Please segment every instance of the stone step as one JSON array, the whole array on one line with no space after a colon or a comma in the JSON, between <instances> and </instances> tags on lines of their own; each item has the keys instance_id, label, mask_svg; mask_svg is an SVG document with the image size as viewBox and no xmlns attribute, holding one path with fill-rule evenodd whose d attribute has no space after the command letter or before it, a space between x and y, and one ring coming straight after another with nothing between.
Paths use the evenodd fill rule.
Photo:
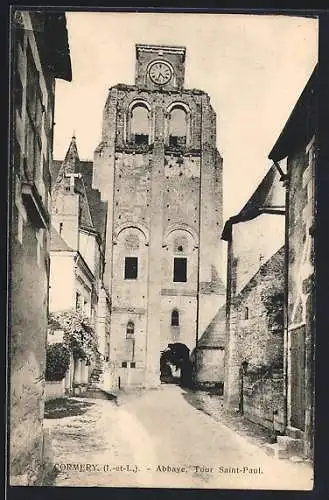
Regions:
<instances>
[{"instance_id":1,"label":"stone step","mask_svg":"<svg viewBox=\"0 0 329 500\"><path fill-rule=\"evenodd\" d=\"M80 397L84 397L94 399L112 400L116 400L115 396L111 396L113 395L107 393L99 388L87 388L87 390L81 394L80 393Z\"/></svg>"},{"instance_id":2,"label":"stone step","mask_svg":"<svg viewBox=\"0 0 329 500\"><path fill-rule=\"evenodd\" d=\"M303 439L304 432L303 431L299 429L294 427L288 426L286 429L286 435L292 438L297 439Z\"/></svg>"},{"instance_id":3,"label":"stone step","mask_svg":"<svg viewBox=\"0 0 329 500\"><path fill-rule=\"evenodd\" d=\"M280 448L277 442L273 444L265 444L263 447L263 448L265 452L268 456L272 456L279 459L287 459L289 458L288 454L286 450L280 449Z\"/></svg>"},{"instance_id":4,"label":"stone step","mask_svg":"<svg viewBox=\"0 0 329 500\"><path fill-rule=\"evenodd\" d=\"M304 442L300 439L292 438L288 436L284 435L285 436L277 436L277 443L280 449L285 451L288 455L289 457L299 455L303 455Z\"/></svg>"}]
</instances>

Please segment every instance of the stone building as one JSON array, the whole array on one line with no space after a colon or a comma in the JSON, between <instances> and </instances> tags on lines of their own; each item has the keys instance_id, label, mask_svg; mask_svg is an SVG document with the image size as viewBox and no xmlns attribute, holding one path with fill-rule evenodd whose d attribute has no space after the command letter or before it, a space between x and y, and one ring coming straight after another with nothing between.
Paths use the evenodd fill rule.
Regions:
<instances>
[{"instance_id":1,"label":"stone building","mask_svg":"<svg viewBox=\"0 0 329 500\"><path fill-rule=\"evenodd\" d=\"M108 355L109 347L109 339L106 324L106 317L109 313L109 298L103 286L104 254L104 246L107 206L100 198L100 193L91 187L92 177L92 162L80 161L75 137L73 136L67 152L63 162L54 161L51 170L53 182L52 193L52 220L50 258L50 278L49 311L54 313L62 311L75 310L82 312L91 322L96 331L99 351L105 359ZM93 366L87 368L85 360L72 360L71 369L66 378L66 389L72 389L72 385L88 384Z\"/></svg>"},{"instance_id":2,"label":"stone building","mask_svg":"<svg viewBox=\"0 0 329 500\"><path fill-rule=\"evenodd\" d=\"M110 359L116 363L121 384L155 386L160 383L160 354L170 344L180 343L192 350L224 301L223 286L220 276L221 270L222 194L222 159L216 147L216 116L207 94L200 90L184 88L185 48L179 47L148 45L136 45L135 85L118 84L110 88L103 115L102 139L95 152L93 186L101 191L102 199L108 202L104 283L112 298Z\"/></svg>"},{"instance_id":3,"label":"stone building","mask_svg":"<svg viewBox=\"0 0 329 500\"><path fill-rule=\"evenodd\" d=\"M195 372L194 385L199 388L212 388L222 395L224 384L224 365L226 318L226 305L224 304L218 311L203 333L198 342L198 346L192 354L194 358Z\"/></svg>"},{"instance_id":4,"label":"stone building","mask_svg":"<svg viewBox=\"0 0 329 500\"><path fill-rule=\"evenodd\" d=\"M34 485L40 483L44 472L46 443L43 431L44 395L48 301L50 196L50 176L49 169L52 161L55 78L71 81L71 68L65 14L13 10L11 30L11 83L12 95L10 112L11 136L10 163L11 197L10 270L10 342L9 346L10 366L10 484Z\"/></svg>"},{"instance_id":5,"label":"stone building","mask_svg":"<svg viewBox=\"0 0 329 500\"><path fill-rule=\"evenodd\" d=\"M272 166L240 213L226 221L222 237L228 242L227 277L226 329L224 398L226 405L238 409L250 419L267 427L282 432L284 424L283 335L284 254L285 214L285 191L280 180L280 175L276 168Z\"/></svg>"},{"instance_id":6,"label":"stone building","mask_svg":"<svg viewBox=\"0 0 329 500\"><path fill-rule=\"evenodd\" d=\"M280 136L270 152L269 156L282 174L286 188L286 232L285 293L286 301L285 330L285 353L287 416L286 443L295 453L300 452L311 459L313 453L314 417L314 361L315 339L314 300L314 226L315 204L315 173L317 157L317 112L318 78L317 68L315 68L304 90L296 104Z\"/></svg>"}]
</instances>

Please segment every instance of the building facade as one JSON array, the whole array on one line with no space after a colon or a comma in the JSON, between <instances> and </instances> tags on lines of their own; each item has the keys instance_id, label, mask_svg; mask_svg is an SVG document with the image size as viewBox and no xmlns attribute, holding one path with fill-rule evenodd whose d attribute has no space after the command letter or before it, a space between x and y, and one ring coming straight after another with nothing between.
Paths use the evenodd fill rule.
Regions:
<instances>
[{"instance_id":1,"label":"building facade","mask_svg":"<svg viewBox=\"0 0 329 500\"><path fill-rule=\"evenodd\" d=\"M48 303L49 256L50 186L49 169L52 161L55 78L71 81L71 68L65 14L25 11L13 11L11 37L12 42L11 87L13 91L11 102L11 144L10 165L11 189L10 280L10 341L9 345L10 375L10 483L26 485L40 484L45 466L46 439L43 432L44 392Z\"/></svg>"},{"instance_id":2,"label":"building facade","mask_svg":"<svg viewBox=\"0 0 329 500\"><path fill-rule=\"evenodd\" d=\"M108 355L109 345L109 334L106 321L110 309L109 298L103 286L104 254L104 246L107 206L100 198L100 193L91 187L92 175L92 162L80 161L75 137L73 136L63 163L55 160L52 167L53 186L52 191L52 218L50 264L50 282L49 309L50 313L57 313L63 311L78 311L88 318L96 333L98 342L98 349L104 361ZM96 367L83 360L72 360L71 369L66 378L65 386L68 391L81 385L87 385L90 379L91 371Z\"/></svg>"},{"instance_id":3,"label":"building facade","mask_svg":"<svg viewBox=\"0 0 329 500\"><path fill-rule=\"evenodd\" d=\"M112 298L110 358L116 363L121 385L136 385L157 386L160 382L160 354L171 343L182 343L191 351L195 348L197 341L212 320L224 299L221 273L221 244L219 238L222 228L222 159L216 147L216 116L207 94L200 90L184 89L185 49L181 47L137 45L135 85L118 84L110 89L104 110L101 142L95 151L93 186L101 191L103 200L108 202L104 283Z\"/></svg>"},{"instance_id":4,"label":"building facade","mask_svg":"<svg viewBox=\"0 0 329 500\"><path fill-rule=\"evenodd\" d=\"M290 116L282 132L270 153L269 157L284 175L284 183L286 187L286 235L285 242L286 248L285 271L286 304L285 327L285 355L287 410L286 433L292 448L310 458L313 456L314 420L315 321L314 310L315 289L314 242L315 227L314 223L315 211L315 173L317 157L317 118L318 72L316 67Z\"/></svg>"},{"instance_id":5,"label":"building facade","mask_svg":"<svg viewBox=\"0 0 329 500\"><path fill-rule=\"evenodd\" d=\"M232 217L226 222L222 236L228 243L227 277L226 326L224 400L227 406L238 409L248 418L268 428L281 432L284 428L284 336L283 319L284 291L285 191L280 180L280 175L276 168L272 166L248 202L237 216Z\"/></svg>"}]
</instances>

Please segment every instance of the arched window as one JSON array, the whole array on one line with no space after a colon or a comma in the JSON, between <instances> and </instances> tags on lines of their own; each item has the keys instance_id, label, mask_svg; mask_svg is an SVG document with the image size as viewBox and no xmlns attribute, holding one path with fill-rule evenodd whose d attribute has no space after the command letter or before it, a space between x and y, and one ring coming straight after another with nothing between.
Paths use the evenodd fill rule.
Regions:
<instances>
[{"instance_id":1,"label":"arched window","mask_svg":"<svg viewBox=\"0 0 329 500\"><path fill-rule=\"evenodd\" d=\"M179 312L177 310L173 310L171 314L171 326L179 326Z\"/></svg>"},{"instance_id":2,"label":"arched window","mask_svg":"<svg viewBox=\"0 0 329 500\"><path fill-rule=\"evenodd\" d=\"M138 103L131 109L130 122L130 140L137 145L144 145L149 143L149 112L146 106L142 103Z\"/></svg>"},{"instance_id":3,"label":"arched window","mask_svg":"<svg viewBox=\"0 0 329 500\"><path fill-rule=\"evenodd\" d=\"M132 338L134 335L134 322L130 321L128 321L126 328L126 338Z\"/></svg>"},{"instance_id":4,"label":"arched window","mask_svg":"<svg viewBox=\"0 0 329 500\"><path fill-rule=\"evenodd\" d=\"M188 116L185 109L181 105L173 108L170 112L169 117L169 146L173 147L182 148L186 147L187 141L187 134Z\"/></svg>"},{"instance_id":5,"label":"arched window","mask_svg":"<svg viewBox=\"0 0 329 500\"><path fill-rule=\"evenodd\" d=\"M244 312L244 318L245 320L249 319L249 308L247 307L245 307Z\"/></svg>"}]
</instances>

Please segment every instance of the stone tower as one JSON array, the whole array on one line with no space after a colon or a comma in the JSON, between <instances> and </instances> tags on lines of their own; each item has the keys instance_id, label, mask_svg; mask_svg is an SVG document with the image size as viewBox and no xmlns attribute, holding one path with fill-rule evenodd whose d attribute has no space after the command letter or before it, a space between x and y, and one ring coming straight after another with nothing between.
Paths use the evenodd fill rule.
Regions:
<instances>
[{"instance_id":1,"label":"stone tower","mask_svg":"<svg viewBox=\"0 0 329 500\"><path fill-rule=\"evenodd\" d=\"M134 385L157 386L160 382L160 353L171 343L184 343L191 352L195 348L197 340L212 320L224 300L224 288L220 278L222 217L222 159L216 147L216 116L207 94L200 90L184 88L185 47L136 45L135 85L118 84L110 88L104 110L101 142L95 151L93 186L101 191L103 200L109 202L107 221L105 267L105 285L112 299L110 359L115 362L122 385Z\"/></svg>"}]
</instances>

